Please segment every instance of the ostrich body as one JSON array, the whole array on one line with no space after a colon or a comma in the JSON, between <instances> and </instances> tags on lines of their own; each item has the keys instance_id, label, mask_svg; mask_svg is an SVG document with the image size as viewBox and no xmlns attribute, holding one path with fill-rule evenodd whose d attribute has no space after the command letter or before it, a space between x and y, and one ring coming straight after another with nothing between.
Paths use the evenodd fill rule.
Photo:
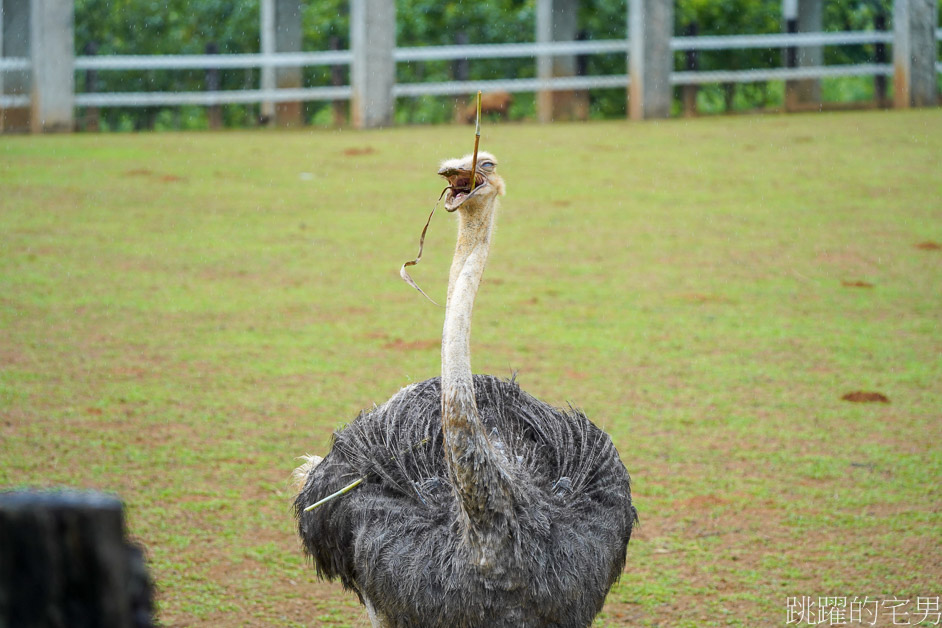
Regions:
<instances>
[{"instance_id":1,"label":"ostrich body","mask_svg":"<svg viewBox=\"0 0 942 628\"><path fill-rule=\"evenodd\" d=\"M629 477L609 437L579 412L557 410L522 391L515 382L471 373L470 329L473 304L485 266L498 202L505 189L492 154L479 154L476 187L470 185L471 156L444 162L438 173L451 182L444 208L459 215L458 241L450 273L442 347L442 376L405 387L381 406L363 413L335 434L330 453L321 461L314 459L299 470L303 484L295 503L301 540L321 577L339 580L365 603L374 627L587 627L602 607L606 595L623 570L628 540L636 517L630 494ZM360 478L365 479L355 490L307 512L303 509Z\"/></svg>"}]
</instances>

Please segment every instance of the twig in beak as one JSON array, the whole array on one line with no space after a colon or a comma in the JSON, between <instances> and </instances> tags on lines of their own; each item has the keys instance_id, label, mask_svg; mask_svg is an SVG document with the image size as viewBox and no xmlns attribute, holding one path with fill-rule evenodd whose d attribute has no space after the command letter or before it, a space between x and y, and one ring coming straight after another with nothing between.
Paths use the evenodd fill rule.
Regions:
<instances>
[{"instance_id":1,"label":"twig in beak","mask_svg":"<svg viewBox=\"0 0 942 628\"><path fill-rule=\"evenodd\" d=\"M479 143L480 139L481 107L482 94L480 90L477 93L477 110L474 148L473 153L470 187L469 191L473 191L476 186L476 169Z\"/></svg>"}]
</instances>

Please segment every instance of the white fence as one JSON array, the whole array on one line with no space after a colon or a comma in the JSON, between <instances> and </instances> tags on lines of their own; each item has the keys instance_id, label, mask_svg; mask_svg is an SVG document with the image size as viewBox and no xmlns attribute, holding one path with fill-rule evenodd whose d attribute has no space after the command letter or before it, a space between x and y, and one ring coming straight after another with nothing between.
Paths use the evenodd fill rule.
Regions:
<instances>
[{"instance_id":1,"label":"white fence","mask_svg":"<svg viewBox=\"0 0 942 628\"><path fill-rule=\"evenodd\" d=\"M350 51L321 51L323 52L211 55L133 55L76 57L74 71L222 69L277 67L300 67L350 64L353 56ZM79 107L125 107L239 104L273 102L343 100L352 98L351 86L326 86L290 89L177 92L136 92L80 93L75 95L74 104ZM538 43L518 43L395 48L394 61L403 62L534 57L538 59L554 55L629 54L629 39ZM674 51L711 51L755 48L768 49L809 46L830 46L893 43L893 33L882 31L808 33L681 37L671 37L670 49ZM476 90L522 92L628 87L630 79L627 74L614 75L434 82L395 84L392 95L399 97L472 93ZM857 76L893 75L892 64L862 64L713 71L673 71L669 79L672 85L768 81ZM0 58L0 72L30 70L30 60L25 58ZM29 107L29 95L0 95L0 107ZM936 31L936 40L942 40L941 28ZM937 72L942 72L942 61L935 64Z\"/></svg>"}]
</instances>

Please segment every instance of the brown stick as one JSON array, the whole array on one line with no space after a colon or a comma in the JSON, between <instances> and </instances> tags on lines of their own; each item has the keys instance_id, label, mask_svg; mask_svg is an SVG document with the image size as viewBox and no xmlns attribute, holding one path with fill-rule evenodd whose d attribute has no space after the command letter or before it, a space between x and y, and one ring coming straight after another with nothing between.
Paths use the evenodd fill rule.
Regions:
<instances>
[{"instance_id":1,"label":"brown stick","mask_svg":"<svg viewBox=\"0 0 942 628\"><path fill-rule=\"evenodd\" d=\"M476 186L476 169L479 143L480 139L481 106L482 94L480 89L477 94L477 111L475 137L473 156L471 175L470 186L469 192L474 190Z\"/></svg>"}]
</instances>

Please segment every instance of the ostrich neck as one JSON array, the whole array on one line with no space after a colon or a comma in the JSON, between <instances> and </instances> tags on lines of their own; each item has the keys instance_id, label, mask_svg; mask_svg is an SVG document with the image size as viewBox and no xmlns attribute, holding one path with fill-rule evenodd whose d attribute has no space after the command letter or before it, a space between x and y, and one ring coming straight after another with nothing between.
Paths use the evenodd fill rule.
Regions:
<instances>
[{"instance_id":1,"label":"ostrich neck","mask_svg":"<svg viewBox=\"0 0 942 628\"><path fill-rule=\"evenodd\" d=\"M496 554L502 539L506 539L513 506L510 480L504 467L505 460L489 440L479 416L474 394L470 356L470 333L473 305L485 268L497 205L496 198L490 208L482 208L472 214L461 212L456 250L450 273L442 347L442 425L445 439L446 459L454 480L463 515L466 538L476 553L476 560L485 566L498 558Z\"/></svg>"}]
</instances>

